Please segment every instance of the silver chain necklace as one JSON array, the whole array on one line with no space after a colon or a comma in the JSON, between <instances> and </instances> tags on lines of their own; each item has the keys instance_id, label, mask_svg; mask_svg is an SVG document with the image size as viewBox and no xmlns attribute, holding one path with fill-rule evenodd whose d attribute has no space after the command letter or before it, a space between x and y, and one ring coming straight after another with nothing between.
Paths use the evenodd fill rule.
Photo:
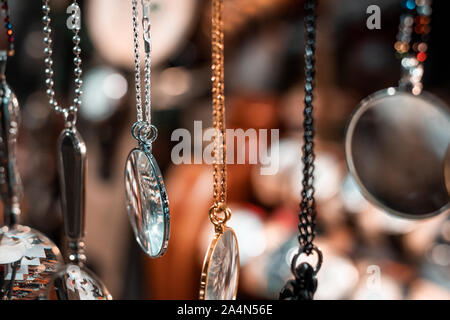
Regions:
<instances>
[{"instance_id":1,"label":"silver chain necklace","mask_svg":"<svg viewBox=\"0 0 450 320\"><path fill-rule=\"evenodd\" d=\"M149 16L149 1L142 1L143 15L142 25L144 34L145 56L145 67L144 71L145 77L144 84L145 82L145 98L146 122L151 126L151 51L151 36L150 32L151 26ZM137 0L132 0L132 7L133 31L135 63L135 82L136 98L137 120L139 122L144 120L141 97L141 88L139 48L139 34Z\"/></svg>"},{"instance_id":2,"label":"silver chain necklace","mask_svg":"<svg viewBox=\"0 0 450 320\"><path fill-rule=\"evenodd\" d=\"M140 56L139 52L140 48L139 41L138 10L138 0L132 0L133 40L134 38L135 85L136 99L137 121L132 132L134 137L141 143L152 145L150 144L155 141L157 137L157 128L151 124L151 33L150 35L151 26L149 14L150 12L150 0L141 0L143 14L142 23L145 54L144 79L144 106L142 103Z\"/></svg>"},{"instance_id":3,"label":"silver chain necklace","mask_svg":"<svg viewBox=\"0 0 450 320\"><path fill-rule=\"evenodd\" d=\"M66 12L71 15L67 20L66 26L73 32L72 40L73 44L75 84L73 104L68 108L63 108L57 103L55 96L53 74L54 76L52 52L51 22L49 0L43 0L42 10L43 14L44 49L45 59L45 83L47 87L46 93L49 98L49 105L58 113L64 114L65 128L61 133L58 140L58 170L60 183L62 211L68 250L66 257L69 263L58 270L54 277L53 293L59 300L103 300L112 298L104 284L85 266L86 261L84 237L85 233L85 183L87 159L86 145L76 128L77 111L81 104L82 87L81 53L79 32L81 28L81 10L76 0L67 8ZM73 279L71 286L66 285L68 279Z\"/></svg>"},{"instance_id":4,"label":"silver chain necklace","mask_svg":"<svg viewBox=\"0 0 450 320\"><path fill-rule=\"evenodd\" d=\"M49 99L50 106L58 113L62 113L67 125L71 126L75 126L76 122L76 116L81 103L81 98L82 92L81 87L83 82L81 78L82 72L81 65L82 61L80 57L81 52L79 31L81 27L80 18L80 9L76 0L67 8L67 12L73 12L73 15L68 20L67 25L73 32L72 42L74 43L73 51L74 57L74 73L75 77L74 82L75 85L73 103L69 108L64 108L59 105L55 97L54 84L53 76L54 76L53 64L52 53L53 55L52 44L52 39L51 35L52 31L50 24L51 22L49 0L43 0L42 10L44 14L42 21L44 25L43 29L44 35L44 42L45 46L44 50L45 60L45 83L47 87L46 93Z\"/></svg>"},{"instance_id":5,"label":"silver chain necklace","mask_svg":"<svg viewBox=\"0 0 450 320\"><path fill-rule=\"evenodd\" d=\"M170 217L168 200L163 178L157 163L152 153L152 144L157 138L157 128L151 124L151 43L150 0L141 0L143 16L142 21L143 36L145 53L144 82L144 108L142 107L141 88L141 82L139 50L138 1L132 0L132 13L134 48L137 121L132 126L132 135L138 142L138 148L134 148L129 154L125 168L125 184L128 214L136 240L146 254L152 258L161 257L167 249L170 232Z\"/></svg>"}]
</instances>

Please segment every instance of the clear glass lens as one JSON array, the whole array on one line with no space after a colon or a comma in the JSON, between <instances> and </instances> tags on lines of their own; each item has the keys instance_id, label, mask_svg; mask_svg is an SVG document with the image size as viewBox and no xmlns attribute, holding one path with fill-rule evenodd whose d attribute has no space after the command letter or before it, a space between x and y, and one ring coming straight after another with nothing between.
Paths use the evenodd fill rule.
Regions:
<instances>
[{"instance_id":1,"label":"clear glass lens","mask_svg":"<svg viewBox=\"0 0 450 320\"><path fill-rule=\"evenodd\" d=\"M162 176L154 157L139 149L135 149L130 154L126 163L125 180L128 215L137 241L145 252L151 257L156 257L161 255L166 251L169 234L169 211L167 198Z\"/></svg>"},{"instance_id":2,"label":"clear glass lens","mask_svg":"<svg viewBox=\"0 0 450 320\"><path fill-rule=\"evenodd\" d=\"M350 121L346 139L346 155L350 170L361 188L366 198L376 205L393 214L415 219L429 217L444 211L449 207L449 191L446 187L445 174L445 168L450 165L449 151L450 141L450 117L448 107L435 97L425 92L418 96L392 88L376 93L362 102Z\"/></svg>"},{"instance_id":3,"label":"clear glass lens","mask_svg":"<svg viewBox=\"0 0 450 320\"><path fill-rule=\"evenodd\" d=\"M69 264L62 267L54 276L52 286L51 286L47 297L52 300L112 300L112 297L105 286L97 277L97 276L87 269L74 264Z\"/></svg>"},{"instance_id":4,"label":"clear glass lens","mask_svg":"<svg viewBox=\"0 0 450 320\"><path fill-rule=\"evenodd\" d=\"M230 228L226 228L223 234L213 241L212 247L209 251L209 263L203 272L203 276L207 276L204 283L204 300L232 300L236 298L239 269L239 255L237 239L234 232Z\"/></svg>"},{"instance_id":5,"label":"clear glass lens","mask_svg":"<svg viewBox=\"0 0 450 320\"><path fill-rule=\"evenodd\" d=\"M3 227L0 231L0 300L29 300L44 299L53 275L62 263L62 257L59 250L54 243L41 233L28 227L20 225L17 225L12 228Z\"/></svg>"}]
</instances>

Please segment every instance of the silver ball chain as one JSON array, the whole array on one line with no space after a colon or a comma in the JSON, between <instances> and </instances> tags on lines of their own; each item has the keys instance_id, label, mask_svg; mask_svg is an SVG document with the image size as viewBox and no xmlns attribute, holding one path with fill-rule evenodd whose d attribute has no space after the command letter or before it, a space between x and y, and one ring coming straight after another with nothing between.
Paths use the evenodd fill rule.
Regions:
<instances>
[{"instance_id":1,"label":"silver ball chain","mask_svg":"<svg viewBox=\"0 0 450 320\"><path fill-rule=\"evenodd\" d=\"M83 82L81 78L82 73L82 69L81 65L82 61L80 57L81 49L79 45L80 41L80 37L78 34L80 30L80 27L75 25L72 29L73 33L72 41L74 45L73 49L74 59L73 61L74 65L74 73L75 77L74 82L75 85L73 103L69 108L64 108L59 105L55 97L54 84L53 76L54 76L52 53L53 53L52 46L53 41L51 36L52 30L50 26L51 21L49 0L43 0L42 10L44 14L42 20L44 27L43 26L44 37L43 41L45 45L44 51L45 59L44 58L45 65L45 75L46 93L49 99L49 104L55 111L55 112L63 114L67 126L75 126L78 110L81 105L82 85ZM72 6L78 7L77 0L73 0Z\"/></svg>"},{"instance_id":2,"label":"silver ball chain","mask_svg":"<svg viewBox=\"0 0 450 320\"><path fill-rule=\"evenodd\" d=\"M150 0L141 0L141 2L143 13L142 23L145 54L144 79L144 109L142 105L141 90L141 85L139 47L139 37L138 14L138 0L132 0L133 39L134 39L135 84L136 98L137 121L133 126L132 132L134 137L140 142L146 144L150 144L156 139L157 133L157 128L151 124L151 36L150 32L151 28L150 17ZM144 111L145 113L145 120L144 117Z\"/></svg>"}]
</instances>

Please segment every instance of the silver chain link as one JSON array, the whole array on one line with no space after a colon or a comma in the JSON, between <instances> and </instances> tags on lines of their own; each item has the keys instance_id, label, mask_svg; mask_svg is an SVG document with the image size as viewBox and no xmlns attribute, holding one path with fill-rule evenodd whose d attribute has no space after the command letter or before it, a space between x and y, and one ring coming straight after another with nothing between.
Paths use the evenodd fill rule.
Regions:
<instances>
[{"instance_id":1,"label":"silver chain link","mask_svg":"<svg viewBox=\"0 0 450 320\"><path fill-rule=\"evenodd\" d=\"M144 112L143 111L141 95L141 86L139 46L138 8L137 10L138 0L132 0L133 37L134 41L135 82L136 98L137 121L140 122L146 121L148 129L151 125L151 36L150 32L151 28L150 17L150 0L141 0L143 14L142 23L145 54L144 81ZM144 117L144 113L145 111L145 120Z\"/></svg>"},{"instance_id":2,"label":"silver chain link","mask_svg":"<svg viewBox=\"0 0 450 320\"><path fill-rule=\"evenodd\" d=\"M58 113L62 113L67 124L71 126L75 125L76 121L76 117L78 110L81 105L82 87L83 82L81 78L82 73L82 69L81 65L82 61L80 57L81 53L79 32L80 28L75 26L72 30L74 34L72 38L74 59L73 61L74 65L74 73L75 77L74 82L74 93L73 104L68 108L64 108L59 105L55 97L54 84L53 76L54 76L52 53L53 53L52 46L53 41L51 36L52 32L50 25L51 24L49 0L43 0L42 10L44 14L42 20L44 27L43 26L44 37L43 41L45 45L44 51L45 59L45 75L46 93L49 99L49 105ZM74 0L72 4L78 6L77 0Z\"/></svg>"}]
</instances>

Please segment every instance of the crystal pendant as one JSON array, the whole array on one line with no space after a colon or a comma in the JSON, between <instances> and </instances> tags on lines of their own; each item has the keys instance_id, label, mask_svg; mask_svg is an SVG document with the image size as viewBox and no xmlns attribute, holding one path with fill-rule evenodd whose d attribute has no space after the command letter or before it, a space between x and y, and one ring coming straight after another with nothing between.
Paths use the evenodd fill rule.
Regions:
<instances>
[{"instance_id":1,"label":"crystal pendant","mask_svg":"<svg viewBox=\"0 0 450 320\"><path fill-rule=\"evenodd\" d=\"M125 180L128 216L137 241L147 255L153 258L161 256L165 253L168 245L170 229L170 221L168 200L162 175L155 159L151 153L138 149L133 149L129 155L126 163L125 174Z\"/></svg>"},{"instance_id":2,"label":"crystal pendant","mask_svg":"<svg viewBox=\"0 0 450 320\"><path fill-rule=\"evenodd\" d=\"M54 276L52 285L48 294L48 298L51 300L112 300L112 297L107 288L95 274L85 268L75 264L69 264L62 267Z\"/></svg>"},{"instance_id":3,"label":"crystal pendant","mask_svg":"<svg viewBox=\"0 0 450 320\"><path fill-rule=\"evenodd\" d=\"M239 252L237 240L235 233L231 228L225 227L223 233L216 233L215 237L210 244L204 263L201 278L200 299L205 300L232 300L236 299L239 274Z\"/></svg>"},{"instance_id":4,"label":"crystal pendant","mask_svg":"<svg viewBox=\"0 0 450 320\"><path fill-rule=\"evenodd\" d=\"M62 257L59 250L54 243L41 233L29 227L20 225L16 225L12 228L4 227L0 229L0 299L5 300L28 300L45 299L48 288L53 275L62 263Z\"/></svg>"}]
</instances>

